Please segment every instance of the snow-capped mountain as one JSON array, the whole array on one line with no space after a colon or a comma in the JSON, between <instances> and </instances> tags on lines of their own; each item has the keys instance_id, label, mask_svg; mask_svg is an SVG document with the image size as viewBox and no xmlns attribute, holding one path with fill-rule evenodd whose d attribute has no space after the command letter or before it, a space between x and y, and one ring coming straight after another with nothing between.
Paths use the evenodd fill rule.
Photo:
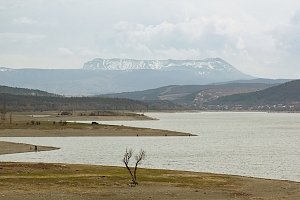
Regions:
<instances>
[{"instance_id":1,"label":"snow-capped mountain","mask_svg":"<svg viewBox=\"0 0 300 200\"><path fill-rule=\"evenodd\" d=\"M213 71L214 70L219 71L226 72L238 71L234 67L225 61L220 58L209 58L202 60L174 60L170 59L166 60L146 60L124 59L107 59L97 58L84 64L83 69L88 70L127 70L125 71L138 70L146 69L155 70L167 70L182 69L184 70L189 69L193 69L205 72Z\"/></svg>"},{"instance_id":2,"label":"snow-capped mountain","mask_svg":"<svg viewBox=\"0 0 300 200\"><path fill-rule=\"evenodd\" d=\"M13 71L13 69L8 68L4 67L0 67L0 72L2 72Z\"/></svg>"},{"instance_id":3,"label":"snow-capped mountain","mask_svg":"<svg viewBox=\"0 0 300 200\"><path fill-rule=\"evenodd\" d=\"M98 58L84 64L83 69L16 69L12 70L5 68L1 68L0 73L0 85L7 85L17 87L23 87L39 89L58 94L71 95L88 95L123 92L128 91L135 91L161 87L169 85L192 85L207 84L237 80L251 79L252 77L241 72L225 61L219 58L209 58L202 60L144 60L122 59L102 59Z\"/></svg>"}]
</instances>

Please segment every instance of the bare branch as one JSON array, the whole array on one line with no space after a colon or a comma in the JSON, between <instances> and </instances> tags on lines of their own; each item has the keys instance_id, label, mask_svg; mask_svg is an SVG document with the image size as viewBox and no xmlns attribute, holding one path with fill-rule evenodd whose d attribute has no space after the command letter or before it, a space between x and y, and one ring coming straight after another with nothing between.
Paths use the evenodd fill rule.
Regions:
<instances>
[{"instance_id":1,"label":"bare branch","mask_svg":"<svg viewBox=\"0 0 300 200\"><path fill-rule=\"evenodd\" d=\"M133 176L136 183L137 184L138 184L137 181L136 175L138 166L142 160L144 160L146 155L144 150L141 149L139 154L135 156L136 162L134 170L134 172Z\"/></svg>"},{"instance_id":2,"label":"bare branch","mask_svg":"<svg viewBox=\"0 0 300 200\"><path fill-rule=\"evenodd\" d=\"M126 165L128 165L129 162L131 157L132 157L133 153L132 149L127 150L127 149L126 147L126 151L123 158L123 163Z\"/></svg>"},{"instance_id":3,"label":"bare branch","mask_svg":"<svg viewBox=\"0 0 300 200\"><path fill-rule=\"evenodd\" d=\"M138 164L143 160L145 159L145 151L141 149L138 155L135 156L136 162Z\"/></svg>"}]
</instances>

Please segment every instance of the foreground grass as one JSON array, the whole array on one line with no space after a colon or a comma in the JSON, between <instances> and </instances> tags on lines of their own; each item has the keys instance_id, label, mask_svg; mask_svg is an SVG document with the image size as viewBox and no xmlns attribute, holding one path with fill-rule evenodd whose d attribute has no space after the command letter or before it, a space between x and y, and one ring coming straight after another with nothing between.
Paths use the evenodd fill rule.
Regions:
<instances>
[{"instance_id":1,"label":"foreground grass","mask_svg":"<svg viewBox=\"0 0 300 200\"><path fill-rule=\"evenodd\" d=\"M164 170L142 169L138 169L138 180L140 184L136 187L129 187L130 178L126 169L119 167L96 166L84 165L51 164L37 163L0 163L0 199L132 199L235 199L299 199L300 193L300 183L285 181L280 181L259 179L235 176L188 172Z\"/></svg>"}]
</instances>

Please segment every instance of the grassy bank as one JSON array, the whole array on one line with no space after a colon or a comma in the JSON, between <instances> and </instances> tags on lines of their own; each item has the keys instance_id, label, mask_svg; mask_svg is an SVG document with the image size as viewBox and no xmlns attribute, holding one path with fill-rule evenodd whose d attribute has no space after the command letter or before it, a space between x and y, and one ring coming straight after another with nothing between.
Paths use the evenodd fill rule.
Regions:
<instances>
[{"instance_id":1,"label":"grassy bank","mask_svg":"<svg viewBox=\"0 0 300 200\"><path fill-rule=\"evenodd\" d=\"M250 199L285 199L298 200L300 195L300 183L286 181L268 180L235 176L176 171L164 170L138 169L138 177L140 184L136 187L131 187L128 185L130 178L125 168L117 167L112 167L80 165L29 163L0 163L0 199L76 199L159 199L201 199L205 200L210 199Z\"/></svg>"},{"instance_id":2,"label":"grassy bank","mask_svg":"<svg viewBox=\"0 0 300 200\"><path fill-rule=\"evenodd\" d=\"M121 167L69 164L27 163L22 163L0 162L0 200L20 200L43 199L47 200L56 199L74 200L93 199L137 199L180 200L184 199L221 200L230 199L251 200L256 199L265 200L278 199L298 200L300 195L300 183L289 181L270 180L237 176L167 170L149 169L138 169L138 177L139 185L135 187L129 187L130 177L126 169ZM6 142L0 142L0 154L26 152L35 151L34 145ZM55 147L49 147L37 146L39 151L55 150Z\"/></svg>"},{"instance_id":3,"label":"grassy bank","mask_svg":"<svg viewBox=\"0 0 300 200\"><path fill-rule=\"evenodd\" d=\"M108 120L140 120L153 119L143 115L131 113L115 113L105 112L103 116L87 116L88 112L85 113L81 112L82 116L80 116L78 112L71 116L67 116L57 115L57 113L49 112L41 112L29 113L23 112L25 113L13 113L12 117L0 122L0 137L58 137L81 136L192 136L188 133L155 129L139 128L112 125L96 124L70 123L65 121L100 121L105 119Z\"/></svg>"},{"instance_id":4,"label":"grassy bank","mask_svg":"<svg viewBox=\"0 0 300 200\"><path fill-rule=\"evenodd\" d=\"M53 122L40 121L38 124L29 122L20 122L13 124L0 124L0 137L59 137L82 136L189 136L190 134L181 132L162 130L157 129L137 128L124 126L110 125L99 124L91 125L93 124L71 123L57 123L53 124Z\"/></svg>"}]
</instances>

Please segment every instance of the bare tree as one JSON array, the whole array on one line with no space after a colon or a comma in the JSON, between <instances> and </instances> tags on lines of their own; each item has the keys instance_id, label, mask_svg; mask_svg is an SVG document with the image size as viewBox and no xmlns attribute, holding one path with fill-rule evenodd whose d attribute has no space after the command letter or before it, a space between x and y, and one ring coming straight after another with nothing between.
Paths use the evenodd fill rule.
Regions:
<instances>
[{"instance_id":1,"label":"bare tree","mask_svg":"<svg viewBox=\"0 0 300 200\"><path fill-rule=\"evenodd\" d=\"M131 176L132 180L132 182L136 181L134 179L134 177L129 166L129 162L131 157L132 157L133 152L132 149L127 150L127 149L126 147L126 151L123 158L123 162L125 165L127 169Z\"/></svg>"},{"instance_id":2,"label":"bare tree","mask_svg":"<svg viewBox=\"0 0 300 200\"><path fill-rule=\"evenodd\" d=\"M12 124L12 112L10 112L10 124Z\"/></svg>"},{"instance_id":3,"label":"bare tree","mask_svg":"<svg viewBox=\"0 0 300 200\"><path fill-rule=\"evenodd\" d=\"M138 184L137 179L136 172L137 174L138 165L142 163L140 162L145 159L145 151L141 149L139 153L136 156L135 154L135 159L136 161L135 166L133 172L129 166L130 158L131 158L133 154L133 150L131 149L127 150L127 148L123 158L123 162L125 165L127 169L131 176L132 182L130 182L134 185L136 185Z\"/></svg>"}]
</instances>

